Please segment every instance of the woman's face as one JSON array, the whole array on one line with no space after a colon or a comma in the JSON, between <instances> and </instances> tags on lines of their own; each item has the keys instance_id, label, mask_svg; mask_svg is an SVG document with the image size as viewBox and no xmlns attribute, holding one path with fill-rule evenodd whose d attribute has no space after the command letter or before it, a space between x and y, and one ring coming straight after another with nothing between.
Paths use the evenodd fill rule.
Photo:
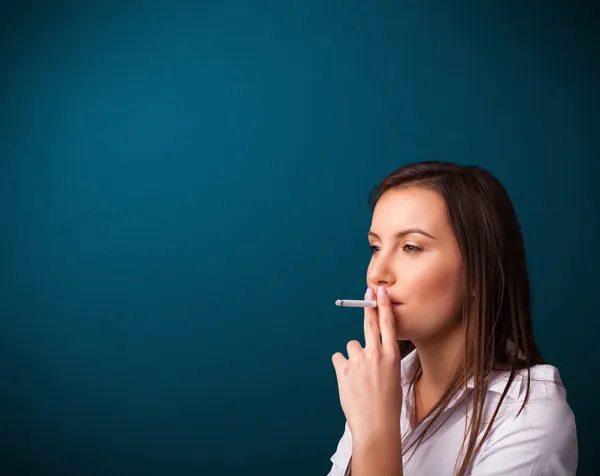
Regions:
<instances>
[{"instance_id":1,"label":"woman's face","mask_svg":"<svg viewBox=\"0 0 600 476\"><path fill-rule=\"evenodd\" d=\"M382 285L386 287L394 306L398 340L410 340L415 343L436 340L460 326L460 313L465 287L465 275L460 250L446 214L446 208L443 198L431 189L414 187L389 190L382 195L375 208L369 233L369 240L373 253L367 272L367 285L372 288Z\"/></svg>"}]
</instances>

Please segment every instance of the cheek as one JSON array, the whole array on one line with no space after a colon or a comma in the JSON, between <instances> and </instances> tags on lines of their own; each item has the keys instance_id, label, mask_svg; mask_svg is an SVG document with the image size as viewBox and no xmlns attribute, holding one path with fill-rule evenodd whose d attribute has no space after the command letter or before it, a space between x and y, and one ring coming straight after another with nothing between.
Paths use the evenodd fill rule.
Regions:
<instances>
[{"instance_id":1,"label":"cheek","mask_svg":"<svg viewBox=\"0 0 600 476\"><path fill-rule=\"evenodd\" d=\"M420 266L411 276L407 276L406 287L407 294L406 303L411 315L418 316L424 320L440 322L456 318L459 312L464 288L460 264L448 263L430 263L430 266Z\"/></svg>"}]
</instances>

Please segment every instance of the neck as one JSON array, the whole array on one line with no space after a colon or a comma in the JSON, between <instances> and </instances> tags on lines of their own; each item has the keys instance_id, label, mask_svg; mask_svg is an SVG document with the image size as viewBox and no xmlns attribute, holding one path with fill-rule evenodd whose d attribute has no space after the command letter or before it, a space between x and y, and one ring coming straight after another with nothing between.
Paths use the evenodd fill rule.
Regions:
<instances>
[{"instance_id":1,"label":"neck","mask_svg":"<svg viewBox=\"0 0 600 476\"><path fill-rule=\"evenodd\" d=\"M441 339L427 342L414 342L420 362L422 370L422 374L420 380L420 387L429 395L430 399L436 401L441 397L459 365L465 343L464 330L462 326L456 328Z\"/></svg>"}]
</instances>

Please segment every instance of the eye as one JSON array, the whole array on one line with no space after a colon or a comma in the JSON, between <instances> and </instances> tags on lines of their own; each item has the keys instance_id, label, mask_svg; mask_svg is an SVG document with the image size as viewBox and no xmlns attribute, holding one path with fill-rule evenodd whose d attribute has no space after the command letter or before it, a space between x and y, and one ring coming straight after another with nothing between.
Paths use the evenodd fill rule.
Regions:
<instances>
[{"instance_id":1,"label":"eye","mask_svg":"<svg viewBox=\"0 0 600 476\"><path fill-rule=\"evenodd\" d=\"M370 245L370 248L372 252L372 254L375 254L375 252L379 251L379 247L374 245Z\"/></svg>"},{"instance_id":2,"label":"eye","mask_svg":"<svg viewBox=\"0 0 600 476\"><path fill-rule=\"evenodd\" d=\"M421 251L422 251L422 249L415 245L414 245L407 244L403 246L403 250L408 253L415 253Z\"/></svg>"}]
</instances>

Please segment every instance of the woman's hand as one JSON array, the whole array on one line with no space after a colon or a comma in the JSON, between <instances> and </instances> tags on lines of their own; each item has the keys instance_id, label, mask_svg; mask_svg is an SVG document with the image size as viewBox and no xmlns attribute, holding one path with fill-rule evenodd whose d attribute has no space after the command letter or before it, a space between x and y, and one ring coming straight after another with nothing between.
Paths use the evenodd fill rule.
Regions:
<instances>
[{"instance_id":1,"label":"woman's hand","mask_svg":"<svg viewBox=\"0 0 600 476\"><path fill-rule=\"evenodd\" d=\"M365 349L356 341L351 341L347 344L348 360L339 352L335 353L332 358L337 378L341 405L352 436L354 450L364 445L369 447L373 442L389 436L395 439L400 433L400 417L402 402L400 362L401 358L395 328L395 321L389 297L385 288L380 286L378 290L377 308L364 308ZM368 288L365 299L375 300L374 291Z\"/></svg>"}]
</instances>

